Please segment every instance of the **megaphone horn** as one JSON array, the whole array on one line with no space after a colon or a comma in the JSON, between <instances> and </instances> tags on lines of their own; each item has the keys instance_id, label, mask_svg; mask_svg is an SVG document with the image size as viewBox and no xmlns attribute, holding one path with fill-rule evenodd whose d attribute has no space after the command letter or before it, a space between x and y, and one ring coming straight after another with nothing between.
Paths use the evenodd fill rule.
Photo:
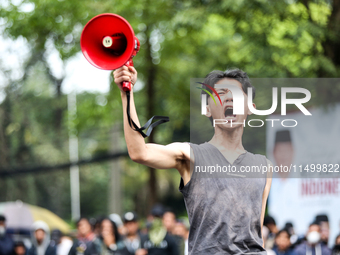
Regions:
<instances>
[{"instance_id":1,"label":"megaphone horn","mask_svg":"<svg viewBox=\"0 0 340 255\"><path fill-rule=\"evenodd\" d=\"M85 26L82 32L80 42L82 51L86 59L94 66L100 69L109 70L114 70L124 65L129 66L133 66L132 58L138 53L140 46L139 40L135 35L133 30L129 23L122 17L118 15L109 13L105 13L96 16L89 21ZM127 116L130 127L139 132L144 138L149 136L152 131L152 129L158 125L169 121L169 118L165 116L153 116L143 127L138 127L131 118L130 113L130 100L131 82L123 82L122 87L127 96ZM153 120L157 120L156 122L152 123ZM146 134L142 131L147 130Z\"/></svg>"},{"instance_id":2,"label":"megaphone horn","mask_svg":"<svg viewBox=\"0 0 340 255\"><path fill-rule=\"evenodd\" d=\"M118 15L110 13L105 13L96 16L89 21L85 26L82 32L80 40L81 49L86 59L94 66L100 69L107 70L114 70L124 65L129 66L133 66L132 58L136 55L139 50L140 45L138 39L135 35L133 30L129 23L122 17ZM124 82L122 86L124 91L131 91L131 82Z\"/></svg>"}]
</instances>

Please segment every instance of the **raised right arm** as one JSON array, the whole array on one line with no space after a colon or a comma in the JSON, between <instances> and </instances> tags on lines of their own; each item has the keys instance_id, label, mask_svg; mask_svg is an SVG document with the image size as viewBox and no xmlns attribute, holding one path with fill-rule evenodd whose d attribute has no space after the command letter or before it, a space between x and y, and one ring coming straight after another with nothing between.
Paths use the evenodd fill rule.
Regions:
<instances>
[{"instance_id":1,"label":"raised right arm","mask_svg":"<svg viewBox=\"0 0 340 255\"><path fill-rule=\"evenodd\" d=\"M124 122L124 133L129 155L133 161L155 168L162 169L176 168L182 176L189 172L190 148L189 144L185 143L173 143L165 146L156 144L145 143L144 139L140 133L133 130L129 125L126 111L127 103L127 98L126 93L122 91L121 84L122 81L130 81L134 84L137 78L137 71L132 67L123 66L114 72L115 83L117 84L121 91L121 96L123 108ZM131 89L130 96L130 117L140 128L140 125L135 107L133 91Z\"/></svg>"}]
</instances>

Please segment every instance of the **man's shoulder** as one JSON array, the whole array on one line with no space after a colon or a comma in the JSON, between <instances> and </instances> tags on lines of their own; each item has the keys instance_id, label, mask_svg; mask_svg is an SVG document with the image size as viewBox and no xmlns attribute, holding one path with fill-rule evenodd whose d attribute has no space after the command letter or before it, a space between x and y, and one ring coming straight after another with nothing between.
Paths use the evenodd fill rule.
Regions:
<instances>
[{"instance_id":1,"label":"man's shoulder","mask_svg":"<svg viewBox=\"0 0 340 255\"><path fill-rule=\"evenodd\" d=\"M174 142L169 144L166 146L170 146L183 147L191 147L189 146L193 143L187 142Z\"/></svg>"},{"instance_id":2,"label":"man's shoulder","mask_svg":"<svg viewBox=\"0 0 340 255\"><path fill-rule=\"evenodd\" d=\"M7 234L2 237L4 238L0 238L0 242L6 244L13 244L14 246L14 240L11 238L12 237Z\"/></svg>"},{"instance_id":3,"label":"man's shoulder","mask_svg":"<svg viewBox=\"0 0 340 255\"><path fill-rule=\"evenodd\" d=\"M329 255L330 255L332 251L326 244L322 243L321 244L322 254Z\"/></svg>"},{"instance_id":4,"label":"man's shoulder","mask_svg":"<svg viewBox=\"0 0 340 255\"><path fill-rule=\"evenodd\" d=\"M176 243L176 237L173 235L169 233L166 233L166 237L165 235L164 240L165 240L171 243Z\"/></svg>"},{"instance_id":5,"label":"man's shoulder","mask_svg":"<svg viewBox=\"0 0 340 255\"><path fill-rule=\"evenodd\" d=\"M57 249L56 245L51 245L51 243L50 243L47 248L45 252L45 255L56 255L56 251Z\"/></svg>"},{"instance_id":6,"label":"man's shoulder","mask_svg":"<svg viewBox=\"0 0 340 255\"><path fill-rule=\"evenodd\" d=\"M174 143L167 144L166 147L178 150L184 151L190 149L190 143L188 142L172 142Z\"/></svg>"},{"instance_id":7,"label":"man's shoulder","mask_svg":"<svg viewBox=\"0 0 340 255\"><path fill-rule=\"evenodd\" d=\"M34 244L32 244L30 248L27 250L27 254L30 255L34 255L36 252L36 248Z\"/></svg>"},{"instance_id":8,"label":"man's shoulder","mask_svg":"<svg viewBox=\"0 0 340 255\"><path fill-rule=\"evenodd\" d=\"M307 245L306 242L304 242L300 244L295 247L294 252L297 254L303 254L306 250Z\"/></svg>"}]
</instances>

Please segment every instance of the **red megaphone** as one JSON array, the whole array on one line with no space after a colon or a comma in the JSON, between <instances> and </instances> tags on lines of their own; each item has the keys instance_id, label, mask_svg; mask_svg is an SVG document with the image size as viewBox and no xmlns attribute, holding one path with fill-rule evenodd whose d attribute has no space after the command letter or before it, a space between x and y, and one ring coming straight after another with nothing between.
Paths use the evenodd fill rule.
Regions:
<instances>
[{"instance_id":1,"label":"red megaphone","mask_svg":"<svg viewBox=\"0 0 340 255\"><path fill-rule=\"evenodd\" d=\"M124 65L129 66L133 66L132 58L136 55L139 50L140 46L139 40L135 35L133 30L129 23L122 17L118 15L109 13L105 13L96 16L89 21L85 26L82 32L80 42L82 51L86 59L94 66L100 69L109 70L114 70ZM122 87L124 91L131 91L131 82L123 82Z\"/></svg>"}]
</instances>

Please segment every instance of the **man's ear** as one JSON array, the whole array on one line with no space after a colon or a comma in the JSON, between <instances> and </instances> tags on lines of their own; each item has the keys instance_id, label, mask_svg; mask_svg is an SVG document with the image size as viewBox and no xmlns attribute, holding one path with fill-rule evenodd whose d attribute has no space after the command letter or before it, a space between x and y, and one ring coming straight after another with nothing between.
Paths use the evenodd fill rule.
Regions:
<instances>
[{"instance_id":1,"label":"man's ear","mask_svg":"<svg viewBox=\"0 0 340 255\"><path fill-rule=\"evenodd\" d=\"M252 115L252 113L248 107L248 113L246 114L251 115ZM254 108L255 110L256 108L256 107L255 103L252 103L252 104Z\"/></svg>"},{"instance_id":2,"label":"man's ear","mask_svg":"<svg viewBox=\"0 0 340 255\"><path fill-rule=\"evenodd\" d=\"M206 112L205 116L207 116L209 118L212 116L211 113L210 107L208 103L206 106Z\"/></svg>"}]
</instances>

